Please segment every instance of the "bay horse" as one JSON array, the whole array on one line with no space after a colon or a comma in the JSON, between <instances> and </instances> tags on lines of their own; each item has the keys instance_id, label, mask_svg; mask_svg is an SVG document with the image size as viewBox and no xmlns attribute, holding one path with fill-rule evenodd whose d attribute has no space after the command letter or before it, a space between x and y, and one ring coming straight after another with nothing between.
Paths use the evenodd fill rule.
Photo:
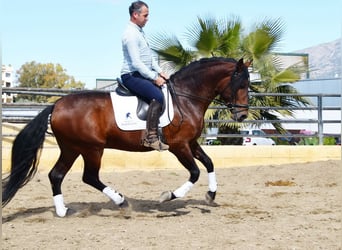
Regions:
<instances>
[{"instance_id":1,"label":"bay horse","mask_svg":"<svg viewBox=\"0 0 342 250\"><path fill-rule=\"evenodd\" d=\"M2 181L3 185L2 202L3 207L11 200L19 189L32 179L38 168L39 153L42 148L49 122L53 133L60 149L60 156L48 175L51 184L56 214L61 217L66 216L68 209L65 205L61 189L63 179L72 166L78 156L82 155L84 166L82 181L103 193L123 210L129 210L130 205L122 194L102 183L99 177L102 156L105 148L109 148L128 151L143 152L152 150L141 145L141 140L144 135L144 130L130 131L122 131L117 126L109 92L99 91L82 91L82 92L66 95L44 109L19 132L12 145L11 166L11 171ZM216 177L212 161L200 146L197 140L200 136L204 125L204 114L210 104L214 99L218 102L225 105L230 109L232 118L241 123L248 115L249 66L251 62L244 63L243 59L237 60L230 58L206 58L193 62L182 68L171 76L168 83L172 96L174 112L174 116L170 124L164 127L162 131L170 152L174 154L182 165L189 171L190 177L184 184L172 192L168 191L161 193L160 202L168 201L184 197L187 193L199 179L200 171L194 159L199 160L206 168L208 175L208 191L205 198L209 203L214 201L217 189Z\"/></svg>"}]
</instances>

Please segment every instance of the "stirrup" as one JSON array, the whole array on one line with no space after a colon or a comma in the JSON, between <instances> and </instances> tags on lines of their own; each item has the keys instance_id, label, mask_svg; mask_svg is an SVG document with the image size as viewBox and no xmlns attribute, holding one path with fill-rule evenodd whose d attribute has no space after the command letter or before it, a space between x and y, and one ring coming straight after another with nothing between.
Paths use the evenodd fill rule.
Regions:
<instances>
[{"instance_id":1,"label":"stirrup","mask_svg":"<svg viewBox=\"0 0 342 250\"><path fill-rule=\"evenodd\" d=\"M170 147L166 144L165 144L159 140L158 139L154 141L153 142L148 140L149 139L144 139L143 144L145 147L149 147L155 150L159 151L168 150L169 148Z\"/></svg>"}]
</instances>

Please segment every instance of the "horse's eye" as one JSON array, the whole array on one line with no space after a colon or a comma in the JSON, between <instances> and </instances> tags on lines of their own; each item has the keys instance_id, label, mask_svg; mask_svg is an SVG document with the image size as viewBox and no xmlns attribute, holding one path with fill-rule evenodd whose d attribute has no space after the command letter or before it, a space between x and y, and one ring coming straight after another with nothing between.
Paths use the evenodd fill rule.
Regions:
<instances>
[{"instance_id":1,"label":"horse's eye","mask_svg":"<svg viewBox=\"0 0 342 250\"><path fill-rule=\"evenodd\" d=\"M246 87L248 83L244 81L242 83L241 81L240 88L241 89L247 88Z\"/></svg>"}]
</instances>

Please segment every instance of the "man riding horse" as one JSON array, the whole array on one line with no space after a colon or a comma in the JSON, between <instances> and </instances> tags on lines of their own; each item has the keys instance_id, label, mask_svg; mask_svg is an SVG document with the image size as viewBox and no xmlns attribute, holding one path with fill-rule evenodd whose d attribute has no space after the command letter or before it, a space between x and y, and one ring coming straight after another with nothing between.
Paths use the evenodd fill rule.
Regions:
<instances>
[{"instance_id":1,"label":"man riding horse","mask_svg":"<svg viewBox=\"0 0 342 250\"><path fill-rule=\"evenodd\" d=\"M149 107L147 116L146 127L147 131L142 145L158 150L166 150L170 147L159 140L158 133L158 126L164 100L164 98L160 88L165 82L168 77L162 70L153 56L152 52L146 40L142 29L148 21L149 10L147 4L141 1L136 1L131 4L129 8L130 19L122 38L122 45L124 60L121 72L121 78L123 82L123 85L140 98L149 103Z\"/></svg>"},{"instance_id":2,"label":"man riding horse","mask_svg":"<svg viewBox=\"0 0 342 250\"><path fill-rule=\"evenodd\" d=\"M252 62L244 63L242 58L238 61L232 58L205 58L193 62L171 75L170 80L170 89L172 89L174 114L171 123L163 127L163 134L169 145L162 144L158 138L157 131L163 98L160 87L165 83L165 76L155 62L147 43L144 39L140 29L146 24L148 13L148 6L141 2L134 2L130 8L132 19L124 36L123 43L125 58L122 77L125 85L150 104L148 112L147 134L144 142L141 146L142 129L130 131L120 129L115 116L118 110L113 108L111 93L102 91L83 91L65 96L43 110L21 130L13 142L10 173L2 179L2 206L7 205L20 188L30 181L38 170L40 151L43 146L49 123L52 132L60 149L60 154L55 164L48 174L51 185L56 214L61 217L66 216L69 208L65 205L61 187L63 180L78 157L82 156L84 163L82 181L104 194L122 209L129 213L130 207L129 203L121 193L102 182L99 175L99 171L102 165L102 158L105 148L109 148L134 152L143 152L150 151L145 146L160 150L168 149L189 172L189 177L184 184L172 191L164 191L160 197L160 203L184 197L199 179L200 171L196 159L206 168L208 175L208 190L205 196L206 201L210 204L215 200L217 184L213 161L204 151L198 141L204 126L204 114L213 100L229 109L233 120L241 122L248 117L248 93L250 82L248 68Z\"/></svg>"}]
</instances>

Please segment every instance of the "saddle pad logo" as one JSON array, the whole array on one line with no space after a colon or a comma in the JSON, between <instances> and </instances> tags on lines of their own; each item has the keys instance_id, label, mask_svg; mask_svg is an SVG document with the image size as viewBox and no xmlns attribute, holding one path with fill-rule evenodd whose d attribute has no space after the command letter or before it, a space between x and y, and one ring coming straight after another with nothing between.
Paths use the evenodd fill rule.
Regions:
<instances>
[{"instance_id":1,"label":"saddle pad logo","mask_svg":"<svg viewBox=\"0 0 342 250\"><path fill-rule=\"evenodd\" d=\"M131 113L129 112L127 113L126 114L126 121L128 119L132 119Z\"/></svg>"}]
</instances>

